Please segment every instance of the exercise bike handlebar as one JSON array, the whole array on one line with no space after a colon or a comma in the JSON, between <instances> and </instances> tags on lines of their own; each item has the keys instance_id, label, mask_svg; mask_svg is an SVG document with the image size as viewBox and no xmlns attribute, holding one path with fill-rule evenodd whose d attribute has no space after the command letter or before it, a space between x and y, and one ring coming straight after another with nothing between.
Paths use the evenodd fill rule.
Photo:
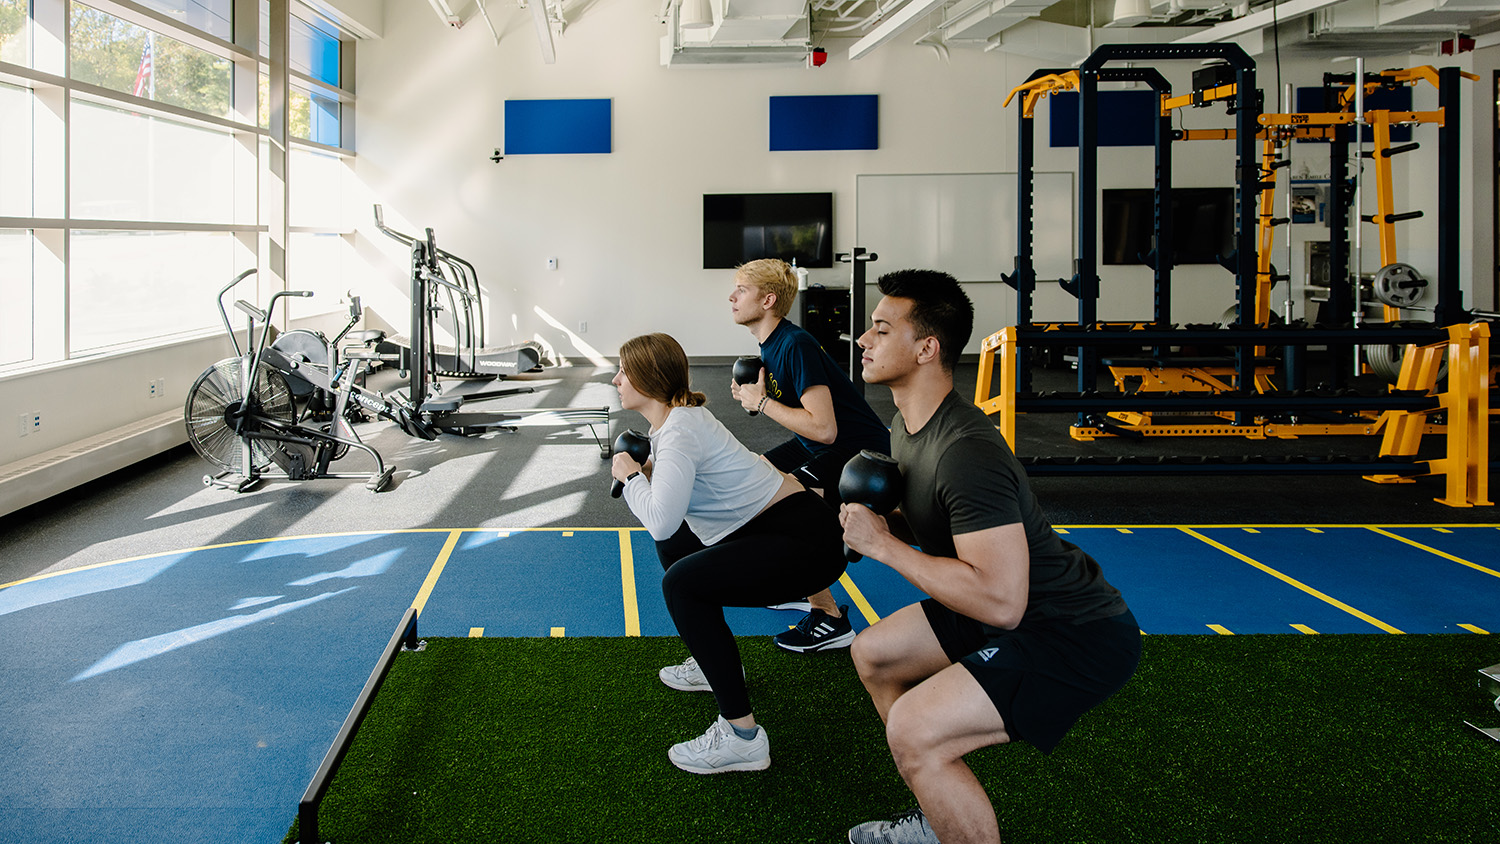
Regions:
<instances>
[{"instance_id":1,"label":"exercise bike handlebar","mask_svg":"<svg viewBox=\"0 0 1500 844\"><path fill-rule=\"evenodd\" d=\"M244 271L235 276L233 280L220 290L218 294L217 302L223 324L235 348L236 356L243 355L242 350L231 326L223 300L223 296L247 277L258 272L255 267Z\"/></svg>"}]
</instances>

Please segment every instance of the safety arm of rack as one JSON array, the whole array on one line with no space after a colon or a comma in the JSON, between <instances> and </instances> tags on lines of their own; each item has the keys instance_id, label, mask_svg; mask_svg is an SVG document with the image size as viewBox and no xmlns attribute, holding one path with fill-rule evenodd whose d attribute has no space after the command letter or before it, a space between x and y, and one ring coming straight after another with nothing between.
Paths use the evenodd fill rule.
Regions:
<instances>
[{"instance_id":1,"label":"safety arm of rack","mask_svg":"<svg viewBox=\"0 0 1500 844\"><path fill-rule=\"evenodd\" d=\"M1007 107L1016 94L1024 92L1023 105L1024 116L1031 118L1036 101L1049 94L1059 91L1076 90L1080 82L1077 71L1070 71L1062 74L1048 74L1021 84L1011 90L1001 106Z\"/></svg>"}]
</instances>

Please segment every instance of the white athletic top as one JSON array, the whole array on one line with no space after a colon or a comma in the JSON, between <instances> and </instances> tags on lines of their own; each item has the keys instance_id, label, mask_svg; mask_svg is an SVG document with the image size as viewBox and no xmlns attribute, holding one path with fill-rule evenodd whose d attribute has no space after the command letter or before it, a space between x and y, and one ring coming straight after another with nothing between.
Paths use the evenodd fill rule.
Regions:
<instances>
[{"instance_id":1,"label":"white athletic top","mask_svg":"<svg viewBox=\"0 0 1500 844\"><path fill-rule=\"evenodd\" d=\"M674 407L660 428L650 433L653 468L650 480L643 473L625 484L623 498L656 541L670 538L684 521L704 545L712 545L750 521L770 503L782 485L783 474L741 444L708 410L702 407Z\"/></svg>"}]
</instances>

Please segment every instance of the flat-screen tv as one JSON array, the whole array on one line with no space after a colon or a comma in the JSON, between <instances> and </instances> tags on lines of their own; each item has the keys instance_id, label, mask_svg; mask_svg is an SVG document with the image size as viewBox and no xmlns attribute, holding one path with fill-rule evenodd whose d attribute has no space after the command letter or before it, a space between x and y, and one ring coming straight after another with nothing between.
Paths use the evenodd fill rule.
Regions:
<instances>
[{"instance_id":1,"label":"flat-screen tv","mask_svg":"<svg viewBox=\"0 0 1500 844\"><path fill-rule=\"evenodd\" d=\"M832 216L833 204L832 193L760 193L756 194L705 194L703 198L703 268L708 269L734 268L753 259L778 258L790 262L794 259L799 267L824 268L833 266Z\"/></svg>"},{"instance_id":2,"label":"flat-screen tv","mask_svg":"<svg viewBox=\"0 0 1500 844\"><path fill-rule=\"evenodd\" d=\"M1173 188L1172 193L1173 265L1217 263L1234 250L1234 188ZM1154 190L1147 188L1135 189L1104 189L1102 205L1102 263L1106 265L1144 264L1142 258L1154 246Z\"/></svg>"}]
</instances>

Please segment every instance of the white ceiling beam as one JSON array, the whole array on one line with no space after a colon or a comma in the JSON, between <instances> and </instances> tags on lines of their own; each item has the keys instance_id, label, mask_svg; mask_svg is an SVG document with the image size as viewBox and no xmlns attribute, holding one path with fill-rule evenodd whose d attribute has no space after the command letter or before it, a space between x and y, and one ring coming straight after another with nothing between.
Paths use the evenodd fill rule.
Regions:
<instances>
[{"instance_id":1,"label":"white ceiling beam","mask_svg":"<svg viewBox=\"0 0 1500 844\"><path fill-rule=\"evenodd\" d=\"M539 39L543 59L546 64L554 64L556 59L555 49L549 21L546 0L529 0L528 4L530 8L535 29Z\"/></svg>"},{"instance_id":2,"label":"white ceiling beam","mask_svg":"<svg viewBox=\"0 0 1500 844\"><path fill-rule=\"evenodd\" d=\"M1269 8L1232 20L1206 28L1190 35L1178 39L1173 43L1210 43L1230 40L1236 37L1275 26L1278 22L1287 23L1327 7L1337 5L1345 0L1290 0L1290 2L1275 4L1275 8Z\"/></svg>"},{"instance_id":3,"label":"white ceiling beam","mask_svg":"<svg viewBox=\"0 0 1500 844\"><path fill-rule=\"evenodd\" d=\"M898 35L910 27L921 17L944 5L950 0L911 0L893 15L877 26L874 30L850 47L848 54L849 60L857 60Z\"/></svg>"}]
</instances>

